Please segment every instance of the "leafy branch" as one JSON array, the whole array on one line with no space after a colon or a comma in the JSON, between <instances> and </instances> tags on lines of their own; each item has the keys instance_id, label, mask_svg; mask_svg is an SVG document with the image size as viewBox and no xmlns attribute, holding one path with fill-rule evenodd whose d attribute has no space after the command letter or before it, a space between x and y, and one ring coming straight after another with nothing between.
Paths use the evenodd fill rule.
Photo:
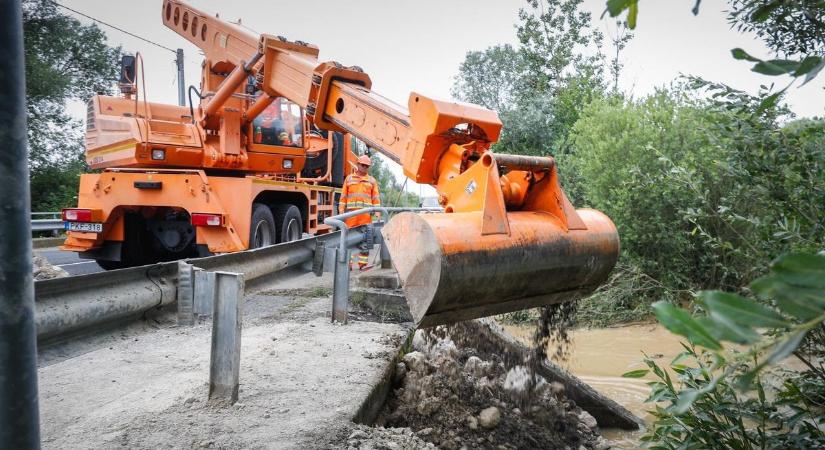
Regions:
<instances>
[{"instance_id":1,"label":"leafy branch","mask_svg":"<svg viewBox=\"0 0 825 450\"><path fill-rule=\"evenodd\" d=\"M722 373L717 373L701 388L691 388L680 391L670 411L677 415L685 413L697 399L714 391L720 381L735 376L737 388L748 390L761 370L770 365L777 364L796 351L810 331L820 327L825 321L825 254L792 253L779 257L771 266L769 274L752 282L749 289L762 301L720 291L703 291L695 299L705 314L694 315L683 309L666 302L658 302L653 305L655 316L669 331L686 338L691 344L710 350L715 362L707 371L713 373L724 367ZM626 377L643 377L649 370L636 370L625 374ZM750 346L744 352L722 343Z\"/></svg>"},{"instance_id":2,"label":"leafy branch","mask_svg":"<svg viewBox=\"0 0 825 450\"><path fill-rule=\"evenodd\" d=\"M754 0L730 0L731 6L729 17L730 23L741 31L753 31L767 40L768 45L777 51L786 51L788 44L801 55L798 59L781 58L766 60L753 57L739 47L731 50L734 59L755 62L751 71L770 76L789 75L795 79L805 76L802 86L814 79L825 67L825 59L821 56L822 48L825 44L825 23L821 20L825 6L825 2L818 0L799 0L795 1L783 0L760 1ZM635 29L637 22L639 0L607 0L603 17L606 13L615 18L626 12L626 24L631 29ZM770 97L774 103L793 82ZM701 0L697 0L692 10L694 15L698 14Z\"/></svg>"}]
</instances>

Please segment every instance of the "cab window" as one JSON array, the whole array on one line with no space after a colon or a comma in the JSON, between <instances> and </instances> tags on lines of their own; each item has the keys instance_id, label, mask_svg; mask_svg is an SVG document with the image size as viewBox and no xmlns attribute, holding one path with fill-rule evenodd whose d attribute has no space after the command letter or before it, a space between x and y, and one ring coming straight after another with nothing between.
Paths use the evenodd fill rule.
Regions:
<instances>
[{"instance_id":1,"label":"cab window","mask_svg":"<svg viewBox=\"0 0 825 450\"><path fill-rule=\"evenodd\" d=\"M303 120L301 108L297 105L282 97L278 97L259 115L252 121L253 142L257 144L297 147L302 147L303 132L302 128Z\"/></svg>"}]
</instances>

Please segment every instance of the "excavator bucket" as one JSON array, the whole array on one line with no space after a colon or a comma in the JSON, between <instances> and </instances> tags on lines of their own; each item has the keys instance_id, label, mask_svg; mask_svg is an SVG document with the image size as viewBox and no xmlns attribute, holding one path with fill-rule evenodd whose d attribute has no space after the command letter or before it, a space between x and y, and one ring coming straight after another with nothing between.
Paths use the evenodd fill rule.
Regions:
<instances>
[{"instance_id":1,"label":"excavator bucket","mask_svg":"<svg viewBox=\"0 0 825 450\"><path fill-rule=\"evenodd\" d=\"M616 228L607 216L595 210L583 209L576 211L579 220L573 230L555 215L539 211L522 211L508 212L509 233L483 234L482 212L471 212L424 214L402 213L393 218L382 230L395 268L399 274L412 316L419 327L428 327L557 303L575 300L590 293L606 279L618 258L619 242Z\"/></svg>"}]
</instances>

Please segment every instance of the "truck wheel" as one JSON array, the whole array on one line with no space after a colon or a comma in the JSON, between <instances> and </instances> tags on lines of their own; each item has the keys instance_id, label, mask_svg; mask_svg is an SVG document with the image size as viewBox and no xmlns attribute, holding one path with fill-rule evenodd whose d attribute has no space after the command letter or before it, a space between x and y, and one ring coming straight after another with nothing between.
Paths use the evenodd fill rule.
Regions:
<instances>
[{"instance_id":1,"label":"truck wheel","mask_svg":"<svg viewBox=\"0 0 825 450\"><path fill-rule=\"evenodd\" d=\"M259 248L276 244L276 223L270 210L265 204L254 203L252 209L252 213L249 238L249 248Z\"/></svg>"},{"instance_id":2,"label":"truck wheel","mask_svg":"<svg viewBox=\"0 0 825 450\"><path fill-rule=\"evenodd\" d=\"M301 238L303 230L303 222L300 211L296 206L288 204L274 206L273 210L276 228L276 235L278 238L278 243L294 241Z\"/></svg>"}]
</instances>

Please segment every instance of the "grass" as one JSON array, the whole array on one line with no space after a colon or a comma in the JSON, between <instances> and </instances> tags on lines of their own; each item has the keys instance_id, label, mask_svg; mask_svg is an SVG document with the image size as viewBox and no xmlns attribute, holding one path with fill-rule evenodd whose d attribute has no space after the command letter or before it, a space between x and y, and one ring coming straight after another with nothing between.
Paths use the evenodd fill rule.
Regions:
<instances>
[{"instance_id":1,"label":"grass","mask_svg":"<svg viewBox=\"0 0 825 450\"><path fill-rule=\"evenodd\" d=\"M333 292L332 288L327 287L323 286L318 286L310 290L309 296L323 298L332 296Z\"/></svg>"},{"instance_id":2,"label":"grass","mask_svg":"<svg viewBox=\"0 0 825 450\"><path fill-rule=\"evenodd\" d=\"M357 290L351 292L350 304L354 306L361 306L365 304L366 298L366 293Z\"/></svg>"}]
</instances>

